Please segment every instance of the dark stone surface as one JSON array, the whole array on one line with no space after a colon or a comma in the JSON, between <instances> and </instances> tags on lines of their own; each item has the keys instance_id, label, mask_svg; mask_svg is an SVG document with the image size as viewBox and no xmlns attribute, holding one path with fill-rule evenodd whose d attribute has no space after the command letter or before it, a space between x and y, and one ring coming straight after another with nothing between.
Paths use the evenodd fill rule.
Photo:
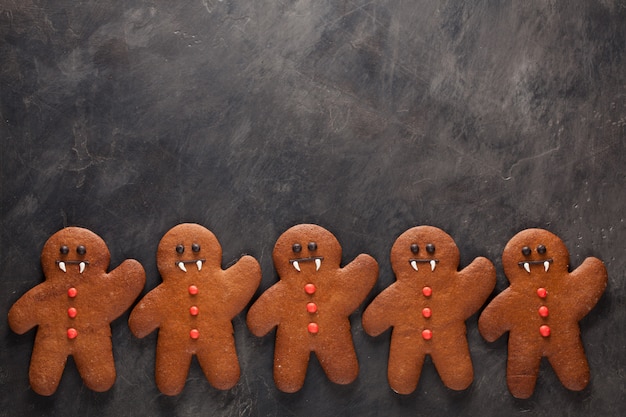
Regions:
<instances>
[{"instance_id":1,"label":"dark stone surface","mask_svg":"<svg viewBox=\"0 0 626 417\"><path fill-rule=\"evenodd\" d=\"M277 392L272 379L273 337L256 338L247 331L244 312L233 321L243 374L237 387L224 393L209 386L194 360L184 392L175 398L159 394L153 378L156 332L141 341L130 334L126 313L112 325L118 380L108 393L93 393L83 386L71 359L55 396L40 397L29 389L28 367L35 331L18 336L0 319L0 416L171 416L216 415L270 416L463 415L613 416L626 415L626 221L626 4L622 1L542 1L520 2L339 1L135 0L67 1L0 0L1 306L4 315L21 294L44 280L38 258L45 239L65 225L85 226L102 236L111 248L113 268L127 258L137 258L147 270L146 292L161 282L154 263L158 241L169 228L181 222L198 222L213 230L223 245L225 266L246 252L260 260L264 277L257 296L277 280L270 255L277 236L299 222L315 222L333 231L343 246L345 263L364 251L379 260L381 271L377 286L351 320L361 371L356 383L340 387L328 381L313 356L304 389L294 395ZM456 393L444 387L428 359L416 392L404 397L390 391L386 379L389 332L375 339L364 334L359 320L364 306L394 280L387 255L397 235L420 223L441 227L454 237L461 251L461 267L482 254L495 262L498 273L497 293L507 286L499 258L506 241L524 227L544 227L559 235L569 247L573 269L588 255L603 258L609 273L608 290L580 326L592 373L591 384L580 393L566 391L544 360L534 396L525 401L513 399L505 385L506 336L489 345L478 334L475 315L467 321L476 379L468 390Z\"/></svg>"}]
</instances>

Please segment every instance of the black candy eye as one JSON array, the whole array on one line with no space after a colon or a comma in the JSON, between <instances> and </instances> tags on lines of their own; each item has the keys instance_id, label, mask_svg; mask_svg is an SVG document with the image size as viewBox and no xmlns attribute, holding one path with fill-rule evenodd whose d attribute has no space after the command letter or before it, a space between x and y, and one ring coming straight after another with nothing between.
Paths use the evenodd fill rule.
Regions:
<instances>
[{"instance_id":1,"label":"black candy eye","mask_svg":"<svg viewBox=\"0 0 626 417\"><path fill-rule=\"evenodd\" d=\"M411 244L410 248L412 253L415 254L417 254L419 251L419 246L416 244Z\"/></svg>"},{"instance_id":2,"label":"black candy eye","mask_svg":"<svg viewBox=\"0 0 626 417\"><path fill-rule=\"evenodd\" d=\"M308 245L308 249L311 251L315 251L317 249L317 245L316 242L309 242Z\"/></svg>"},{"instance_id":3,"label":"black candy eye","mask_svg":"<svg viewBox=\"0 0 626 417\"><path fill-rule=\"evenodd\" d=\"M84 255L86 252L86 247L82 245L79 245L76 250L79 255Z\"/></svg>"},{"instance_id":4,"label":"black candy eye","mask_svg":"<svg viewBox=\"0 0 626 417\"><path fill-rule=\"evenodd\" d=\"M298 253L301 252L302 248L302 246L300 244L296 243L292 245L292 250L294 253Z\"/></svg>"},{"instance_id":5,"label":"black candy eye","mask_svg":"<svg viewBox=\"0 0 626 417\"><path fill-rule=\"evenodd\" d=\"M435 245L430 243L426 245L426 250L429 254L433 254L435 251Z\"/></svg>"},{"instance_id":6,"label":"black candy eye","mask_svg":"<svg viewBox=\"0 0 626 417\"><path fill-rule=\"evenodd\" d=\"M537 252L542 255L546 253L546 248L545 246L540 244L540 245L537 246Z\"/></svg>"},{"instance_id":7,"label":"black candy eye","mask_svg":"<svg viewBox=\"0 0 626 417\"><path fill-rule=\"evenodd\" d=\"M69 253L69 247L64 245L60 247L60 253L65 255Z\"/></svg>"},{"instance_id":8,"label":"black candy eye","mask_svg":"<svg viewBox=\"0 0 626 417\"><path fill-rule=\"evenodd\" d=\"M524 256L527 256L531 254L531 250L528 246L524 246L521 251Z\"/></svg>"},{"instance_id":9,"label":"black candy eye","mask_svg":"<svg viewBox=\"0 0 626 417\"><path fill-rule=\"evenodd\" d=\"M196 253L200 251L200 245L196 243L193 243L192 246L192 251Z\"/></svg>"},{"instance_id":10,"label":"black candy eye","mask_svg":"<svg viewBox=\"0 0 626 417\"><path fill-rule=\"evenodd\" d=\"M182 254L184 251L184 245L180 244L176 246L176 252L180 254Z\"/></svg>"}]
</instances>

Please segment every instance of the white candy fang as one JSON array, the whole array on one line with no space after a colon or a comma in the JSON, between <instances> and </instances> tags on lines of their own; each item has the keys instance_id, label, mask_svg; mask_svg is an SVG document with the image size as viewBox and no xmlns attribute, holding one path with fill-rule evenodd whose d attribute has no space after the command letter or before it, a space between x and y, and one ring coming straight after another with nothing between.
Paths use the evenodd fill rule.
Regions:
<instances>
[{"instance_id":1,"label":"white candy fang","mask_svg":"<svg viewBox=\"0 0 626 417\"><path fill-rule=\"evenodd\" d=\"M204 263L200 260L199 259L196 263L196 264L198 271L201 271L203 264Z\"/></svg>"},{"instance_id":2,"label":"white candy fang","mask_svg":"<svg viewBox=\"0 0 626 417\"><path fill-rule=\"evenodd\" d=\"M315 259L316 271L318 271L320 269L321 265L321 259Z\"/></svg>"},{"instance_id":3,"label":"white candy fang","mask_svg":"<svg viewBox=\"0 0 626 417\"><path fill-rule=\"evenodd\" d=\"M177 265L183 272L187 272L186 268L183 262L179 262Z\"/></svg>"},{"instance_id":4,"label":"white candy fang","mask_svg":"<svg viewBox=\"0 0 626 417\"><path fill-rule=\"evenodd\" d=\"M301 271L298 261L293 261L292 263L294 268L299 272Z\"/></svg>"},{"instance_id":5,"label":"white candy fang","mask_svg":"<svg viewBox=\"0 0 626 417\"><path fill-rule=\"evenodd\" d=\"M66 273L67 272L66 267L66 266L65 262L59 262L58 265L59 269Z\"/></svg>"},{"instance_id":6,"label":"white candy fang","mask_svg":"<svg viewBox=\"0 0 626 417\"><path fill-rule=\"evenodd\" d=\"M86 266L85 262L80 262L79 267L79 272L81 275L84 271Z\"/></svg>"},{"instance_id":7,"label":"white candy fang","mask_svg":"<svg viewBox=\"0 0 626 417\"><path fill-rule=\"evenodd\" d=\"M544 266L545 272L548 272L550 266L550 262L548 261L544 261Z\"/></svg>"},{"instance_id":8,"label":"white candy fang","mask_svg":"<svg viewBox=\"0 0 626 417\"><path fill-rule=\"evenodd\" d=\"M417 262L414 260L410 262L410 263L412 267L415 271L419 271L418 270Z\"/></svg>"},{"instance_id":9,"label":"white candy fang","mask_svg":"<svg viewBox=\"0 0 626 417\"><path fill-rule=\"evenodd\" d=\"M523 263L523 266L525 270L529 273L531 272L530 269L530 264L528 262L524 262L526 263Z\"/></svg>"},{"instance_id":10,"label":"white candy fang","mask_svg":"<svg viewBox=\"0 0 626 417\"><path fill-rule=\"evenodd\" d=\"M436 267L436 261L434 260L432 260L430 261L431 271L434 271Z\"/></svg>"}]
</instances>

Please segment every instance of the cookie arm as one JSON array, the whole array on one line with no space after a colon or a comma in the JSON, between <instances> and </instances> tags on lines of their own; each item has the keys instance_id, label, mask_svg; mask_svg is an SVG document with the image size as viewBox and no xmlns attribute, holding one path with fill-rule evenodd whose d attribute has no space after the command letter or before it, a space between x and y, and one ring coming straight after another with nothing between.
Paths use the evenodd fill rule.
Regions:
<instances>
[{"instance_id":1,"label":"cookie arm","mask_svg":"<svg viewBox=\"0 0 626 417\"><path fill-rule=\"evenodd\" d=\"M478 257L469 265L458 273L456 279L458 280L456 289L459 300L465 300L465 304L462 306L464 319L467 319L479 309L494 289L496 282L496 273L495 268L491 261L483 257Z\"/></svg>"},{"instance_id":2,"label":"cookie arm","mask_svg":"<svg viewBox=\"0 0 626 417\"><path fill-rule=\"evenodd\" d=\"M508 288L494 298L481 314L478 321L478 328L480 333L487 341L492 342L499 338L504 333L510 329L511 318L509 312L515 310L515 301L509 288Z\"/></svg>"},{"instance_id":3,"label":"cookie arm","mask_svg":"<svg viewBox=\"0 0 626 417\"><path fill-rule=\"evenodd\" d=\"M224 303L231 319L241 312L251 299L260 284L262 275L260 266L257 260L253 256L246 255L229 268L222 273L223 283L225 290Z\"/></svg>"},{"instance_id":4,"label":"cookie arm","mask_svg":"<svg viewBox=\"0 0 626 417\"><path fill-rule=\"evenodd\" d=\"M146 278L143 266L136 260L130 259L126 260L115 269L105 276L109 283L107 288L109 296L110 314L109 319L112 320L118 317L131 306L133 302L139 295L144 287Z\"/></svg>"},{"instance_id":5,"label":"cookie arm","mask_svg":"<svg viewBox=\"0 0 626 417\"><path fill-rule=\"evenodd\" d=\"M34 327L39 324L40 314L40 308L44 307L43 305L38 306L35 300L36 300L41 292L39 288L35 287L30 290L20 297L10 309L8 313L8 319L9 325L14 332L18 334L23 334Z\"/></svg>"},{"instance_id":6,"label":"cookie arm","mask_svg":"<svg viewBox=\"0 0 626 417\"><path fill-rule=\"evenodd\" d=\"M339 281L335 283L345 290L347 296L344 306L344 314L350 314L359 306L375 285L379 271L378 264L374 258L366 254L360 254L350 263L340 270L341 272L337 277Z\"/></svg>"},{"instance_id":7,"label":"cookie arm","mask_svg":"<svg viewBox=\"0 0 626 417\"><path fill-rule=\"evenodd\" d=\"M594 307L605 290L607 285L608 277L606 268L604 264L600 259L594 257L590 257L585 259L581 265L569 274L567 278L568 286L572 289L571 294L575 297L571 306L576 306L577 310L576 320L579 321Z\"/></svg>"},{"instance_id":8,"label":"cookie arm","mask_svg":"<svg viewBox=\"0 0 626 417\"><path fill-rule=\"evenodd\" d=\"M401 303L401 289L397 288L399 284L395 283L384 290L376 297L366 309L362 317L362 325L365 332L371 336L378 336L390 327L394 325L398 312L398 307Z\"/></svg>"},{"instance_id":9,"label":"cookie arm","mask_svg":"<svg viewBox=\"0 0 626 417\"><path fill-rule=\"evenodd\" d=\"M128 323L131 331L137 338L143 338L159 327L160 327L162 319L161 320L162 305L167 298L166 292L161 284L144 296L131 312Z\"/></svg>"},{"instance_id":10,"label":"cookie arm","mask_svg":"<svg viewBox=\"0 0 626 417\"><path fill-rule=\"evenodd\" d=\"M256 336L260 337L266 334L281 322L279 312L282 304L281 289L281 283L279 282L264 292L250 308L246 318L247 325L251 332Z\"/></svg>"}]
</instances>

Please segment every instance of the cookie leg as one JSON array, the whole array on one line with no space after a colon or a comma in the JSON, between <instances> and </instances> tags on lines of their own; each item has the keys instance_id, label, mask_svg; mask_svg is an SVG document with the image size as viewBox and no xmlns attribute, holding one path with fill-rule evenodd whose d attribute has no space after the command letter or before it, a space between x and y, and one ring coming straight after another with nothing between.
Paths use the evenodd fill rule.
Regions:
<instances>
[{"instance_id":1,"label":"cookie leg","mask_svg":"<svg viewBox=\"0 0 626 417\"><path fill-rule=\"evenodd\" d=\"M568 343L564 339L559 345L559 351L548 355L548 360L562 384L569 390L578 391L583 390L588 384L590 377L590 372L588 362L580 338L576 338Z\"/></svg>"},{"instance_id":2,"label":"cookie leg","mask_svg":"<svg viewBox=\"0 0 626 417\"><path fill-rule=\"evenodd\" d=\"M188 373L192 357L187 348L184 344L177 340L173 340L169 338L159 337L157 342L156 363L156 373L155 378L157 386L162 393L172 396L180 393L184 387Z\"/></svg>"},{"instance_id":3,"label":"cookie leg","mask_svg":"<svg viewBox=\"0 0 626 417\"><path fill-rule=\"evenodd\" d=\"M103 337L99 338L92 338L79 346L73 355L76 365L85 385L92 390L98 392L104 392L111 388L115 381L116 375L111 341L110 337Z\"/></svg>"},{"instance_id":4,"label":"cookie leg","mask_svg":"<svg viewBox=\"0 0 626 417\"><path fill-rule=\"evenodd\" d=\"M522 342L509 339L507 367L507 383L509 390L514 397L522 399L528 398L533 394L539 371L542 355L538 344L528 343L524 338Z\"/></svg>"},{"instance_id":5,"label":"cookie leg","mask_svg":"<svg viewBox=\"0 0 626 417\"><path fill-rule=\"evenodd\" d=\"M308 366L310 356L310 352L307 346L303 346L300 340L295 341L283 334L277 334L276 341L274 359L274 378L276 386L282 391L290 393L298 391L303 386Z\"/></svg>"},{"instance_id":6,"label":"cookie leg","mask_svg":"<svg viewBox=\"0 0 626 417\"><path fill-rule=\"evenodd\" d=\"M432 340L435 344L432 348L431 356L434 364L445 386L454 390L463 390L469 387L473 380L473 368L467 341L461 333L458 337L447 337L446 340Z\"/></svg>"},{"instance_id":7,"label":"cookie leg","mask_svg":"<svg viewBox=\"0 0 626 417\"><path fill-rule=\"evenodd\" d=\"M212 386L218 389L225 390L232 388L237 382L240 376L240 368L234 342L232 339L231 341L221 344L214 343L199 350L196 355L199 363L207 379Z\"/></svg>"},{"instance_id":8,"label":"cookie leg","mask_svg":"<svg viewBox=\"0 0 626 417\"><path fill-rule=\"evenodd\" d=\"M68 353L65 351L57 349L56 344L46 344L36 339L33 349L29 372L29 377L31 388L40 395L49 396L53 394L57 389L63 372L66 365Z\"/></svg>"},{"instance_id":9,"label":"cookie leg","mask_svg":"<svg viewBox=\"0 0 626 417\"><path fill-rule=\"evenodd\" d=\"M351 336L338 337L338 335L331 335L333 336L321 342L315 352L318 359L328 378L333 382L339 384L348 384L354 381L358 375L359 367Z\"/></svg>"},{"instance_id":10,"label":"cookie leg","mask_svg":"<svg viewBox=\"0 0 626 417\"><path fill-rule=\"evenodd\" d=\"M390 387L396 392L400 394L410 394L416 389L421 373L425 357L422 341L412 337L394 337L392 333L388 365L388 379Z\"/></svg>"}]
</instances>

